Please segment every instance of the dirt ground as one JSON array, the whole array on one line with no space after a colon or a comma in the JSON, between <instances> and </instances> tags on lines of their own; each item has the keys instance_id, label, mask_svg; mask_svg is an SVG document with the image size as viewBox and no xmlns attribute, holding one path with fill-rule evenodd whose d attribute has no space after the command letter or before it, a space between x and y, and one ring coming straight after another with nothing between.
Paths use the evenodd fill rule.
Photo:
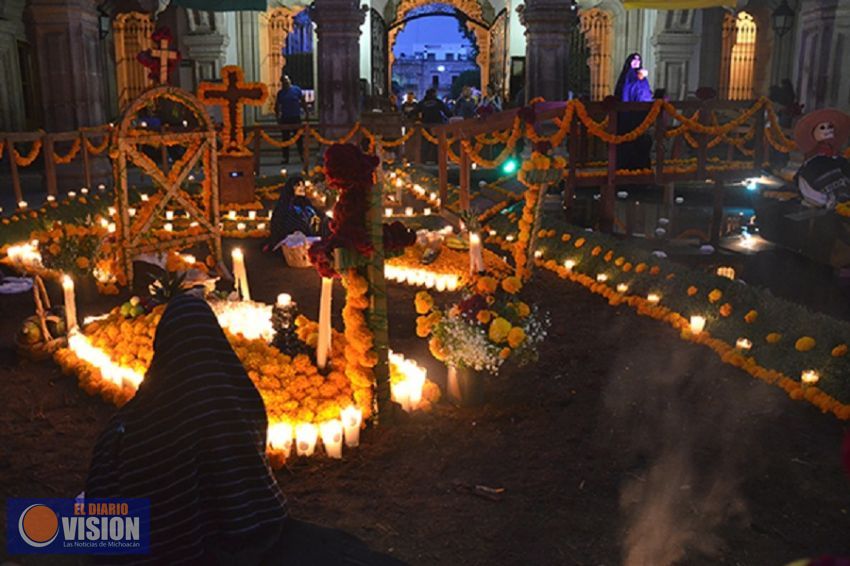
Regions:
<instances>
[{"instance_id":1,"label":"dirt ground","mask_svg":"<svg viewBox=\"0 0 850 566\"><path fill-rule=\"evenodd\" d=\"M680 341L673 330L655 321L638 317L626 307L615 308L581 288L540 272L528 289L530 298L551 312L552 328L538 364L487 382L487 406L460 410L442 404L431 414L416 414L404 422L365 431L361 448L346 452L343 462L318 458L293 462L277 474L295 517L351 531L376 548L414 564L485 565L541 564L634 565L694 564L781 565L801 557L828 553L850 555L850 480L841 469L839 451L845 425L725 364L703 347ZM32 309L30 296L0 296L0 497L70 497L81 491L94 439L114 408L83 393L51 363L18 361L12 343L13 332ZM309 317L317 316L318 278L313 271L287 269L280 258L259 257L256 241L245 244L253 296L266 302L287 289ZM428 366L430 378L442 383L446 372L428 355L425 343L414 335L413 290L391 286L391 346ZM23 564L76 563L78 559L11 557ZM475 485L505 489L498 501L474 495ZM105 300L81 309L95 314L111 305ZM5 557L5 513L2 519L0 556ZM337 315L344 296L335 296Z\"/></svg>"}]
</instances>

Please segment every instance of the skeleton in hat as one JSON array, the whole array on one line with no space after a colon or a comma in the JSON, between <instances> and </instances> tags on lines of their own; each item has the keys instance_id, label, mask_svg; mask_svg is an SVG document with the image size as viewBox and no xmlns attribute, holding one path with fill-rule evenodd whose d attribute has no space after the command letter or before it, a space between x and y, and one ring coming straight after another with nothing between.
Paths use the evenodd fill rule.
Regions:
<instances>
[{"instance_id":1,"label":"skeleton in hat","mask_svg":"<svg viewBox=\"0 0 850 566\"><path fill-rule=\"evenodd\" d=\"M807 114L800 119L795 128L794 136L799 149L806 157L795 178L805 205L833 209L836 204L850 200L850 163L840 152L850 136L850 116L838 110L832 109L822 109Z\"/></svg>"}]
</instances>

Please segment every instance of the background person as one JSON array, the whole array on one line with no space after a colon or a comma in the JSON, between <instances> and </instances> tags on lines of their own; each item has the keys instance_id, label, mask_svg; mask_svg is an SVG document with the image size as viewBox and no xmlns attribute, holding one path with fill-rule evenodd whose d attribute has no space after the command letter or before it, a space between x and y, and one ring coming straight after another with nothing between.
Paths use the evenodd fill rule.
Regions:
<instances>
[{"instance_id":1,"label":"background person","mask_svg":"<svg viewBox=\"0 0 850 566\"><path fill-rule=\"evenodd\" d=\"M302 125L302 110L306 116L306 104L302 89L292 83L288 75L282 75L281 80L282 85L276 97L275 109L278 125ZM297 130L293 129L286 129L282 131L282 141L288 141L295 135ZM282 148L283 163L289 163L290 146ZM299 156L303 156L303 134L296 142Z\"/></svg>"}]
</instances>

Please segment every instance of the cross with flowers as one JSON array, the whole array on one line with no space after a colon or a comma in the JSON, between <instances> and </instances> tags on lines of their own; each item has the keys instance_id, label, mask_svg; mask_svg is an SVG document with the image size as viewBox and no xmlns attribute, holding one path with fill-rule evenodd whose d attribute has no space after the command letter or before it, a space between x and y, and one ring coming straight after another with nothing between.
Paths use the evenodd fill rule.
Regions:
<instances>
[{"instance_id":1,"label":"cross with flowers","mask_svg":"<svg viewBox=\"0 0 850 566\"><path fill-rule=\"evenodd\" d=\"M151 50L151 54L159 60L159 82L163 84L167 83L169 66L171 60L177 61L178 53L169 49L169 38L162 38L159 42L159 48L155 48Z\"/></svg>"},{"instance_id":2,"label":"cross with flowers","mask_svg":"<svg viewBox=\"0 0 850 566\"><path fill-rule=\"evenodd\" d=\"M256 105L262 105L269 94L266 85L262 83L245 83L242 69L237 66L224 66L222 70L222 83L202 82L199 86L197 93L198 98L206 104L222 107L222 138L223 152L232 154L245 153L244 142L243 117L243 108L245 104Z\"/></svg>"},{"instance_id":3,"label":"cross with flowers","mask_svg":"<svg viewBox=\"0 0 850 566\"><path fill-rule=\"evenodd\" d=\"M153 81L157 81L161 84L167 84L169 73L175 69L181 58L179 52L169 48L172 41L171 32L167 27L159 28L152 34L151 39L156 47L142 51L137 56L137 61L149 70L148 77Z\"/></svg>"}]
</instances>

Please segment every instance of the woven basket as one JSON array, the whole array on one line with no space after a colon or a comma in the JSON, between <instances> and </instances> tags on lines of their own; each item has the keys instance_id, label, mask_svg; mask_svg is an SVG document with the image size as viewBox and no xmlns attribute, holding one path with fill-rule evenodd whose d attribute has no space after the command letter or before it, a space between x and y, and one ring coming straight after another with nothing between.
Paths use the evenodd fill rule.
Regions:
<instances>
[{"instance_id":1,"label":"woven basket","mask_svg":"<svg viewBox=\"0 0 850 566\"><path fill-rule=\"evenodd\" d=\"M53 339L45 343L42 341L30 344L21 341L17 336L15 340L15 345L18 355L33 361L41 361L50 358L57 349L66 345L67 341L64 337Z\"/></svg>"},{"instance_id":2,"label":"woven basket","mask_svg":"<svg viewBox=\"0 0 850 566\"><path fill-rule=\"evenodd\" d=\"M281 248L285 261L290 267L297 268L307 268L312 266L308 256L309 244L304 244L299 246L291 247L282 244Z\"/></svg>"}]
</instances>

